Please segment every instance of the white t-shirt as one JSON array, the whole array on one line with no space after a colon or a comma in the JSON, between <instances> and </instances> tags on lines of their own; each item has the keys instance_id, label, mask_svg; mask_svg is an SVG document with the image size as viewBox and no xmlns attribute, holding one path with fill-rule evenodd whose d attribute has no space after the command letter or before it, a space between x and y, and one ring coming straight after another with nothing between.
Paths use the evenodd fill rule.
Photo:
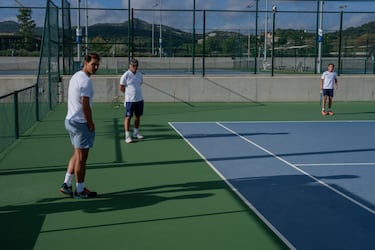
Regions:
<instances>
[{"instance_id":1,"label":"white t-shirt","mask_svg":"<svg viewBox=\"0 0 375 250\"><path fill-rule=\"evenodd\" d=\"M87 123L86 119L83 114L81 99L82 96L89 97L90 108L92 105L93 94L94 94L92 81L86 73L82 71L77 71L72 77L69 83L68 92L68 109L66 119L72 120L81 123Z\"/></svg>"},{"instance_id":2,"label":"white t-shirt","mask_svg":"<svg viewBox=\"0 0 375 250\"><path fill-rule=\"evenodd\" d=\"M141 84L142 86L143 80L143 75L137 71L135 75L129 70L128 70L121 76L120 80L120 84L124 86L125 86L126 90L125 91L125 102L138 102L143 100L142 91Z\"/></svg>"},{"instance_id":3,"label":"white t-shirt","mask_svg":"<svg viewBox=\"0 0 375 250\"><path fill-rule=\"evenodd\" d=\"M323 81L323 89L334 89L334 84L337 79L337 76L335 72L334 71L330 72L329 71L325 71L322 75L321 78Z\"/></svg>"}]
</instances>

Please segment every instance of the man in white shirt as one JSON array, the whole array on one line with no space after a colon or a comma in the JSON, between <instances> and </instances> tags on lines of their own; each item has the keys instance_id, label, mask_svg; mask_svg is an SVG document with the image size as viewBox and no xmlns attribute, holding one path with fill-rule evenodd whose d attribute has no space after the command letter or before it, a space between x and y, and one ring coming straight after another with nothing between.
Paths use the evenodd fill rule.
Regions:
<instances>
[{"instance_id":1,"label":"man in white shirt","mask_svg":"<svg viewBox=\"0 0 375 250\"><path fill-rule=\"evenodd\" d=\"M122 75L120 79L120 83L119 87L121 92L125 93L125 99L124 104L126 112L125 113L124 127L125 131L125 143L131 143L133 142L132 138L130 134L130 125L131 119L134 114L135 117L134 122L134 126L133 137L139 139L145 138L139 133L140 119L143 114L144 104L141 85L143 84L143 75L137 71L139 65L138 60L132 59L129 64L129 69Z\"/></svg>"},{"instance_id":2,"label":"man in white shirt","mask_svg":"<svg viewBox=\"0 0 375 250\"><path fill-rule=\"evenodd\" d=\"M75 73L70 80L68 90L68 109L65 121L65 126L70 136L71 142L74 148L74 152L69 161L64 181L60 189L61 192L71 197L84 199L97 197L97 193L88 190L85 185L86 162L88 157L89 149L93 147L95 136L95 127L92 116L93 88L93 84L90 76L96 73L99 67L100 57L97 53L89 53L84 60L83 69ZM74 175L76 178L76 188L74 194L72 190L72 179Z\"/></svg>"},{"instance_id":3,"label":"man in white shirt","mask_svg":"<svg viewBox=\"0 0 375 250\"><path fill-rule=\"evenodd\" d=\"M335 67L333 63L329 63L331 64L328 64L328 69L322 75L320 81L320 91L321 91L323 95L322 106L322 110L321 112L323 116L327 115L332 115L334 114L331 109L332 107L332 103L334 92L334 87L338 88L338 82L336 73L334 71L334 67ZM325 108L327 100L328 98L328 111L326 112Z\"/></svg>"}]
</instances>

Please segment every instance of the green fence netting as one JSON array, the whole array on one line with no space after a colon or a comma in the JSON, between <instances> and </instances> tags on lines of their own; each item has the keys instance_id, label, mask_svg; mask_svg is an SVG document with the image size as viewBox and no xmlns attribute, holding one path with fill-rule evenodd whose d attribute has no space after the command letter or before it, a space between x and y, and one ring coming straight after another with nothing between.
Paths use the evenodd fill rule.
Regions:
<instances>
[{"instance_id":1,"label":"green fence netting","mask_svg":"<svg viewBox=\"0 0 375 250\"><path fill-rule=\"evenodd\" d=\"M37 79L38 93L39 91L38 98L39 118L43 117L56 106L58 99L59 68L59 36L58 13L58 7L54 5L51 1L47 2L44 30L43 33L38 75Z\"/></svg>"},{"instance_id":2,"label":"green fence netting","mask_svg":"<svg viewBox=\"0 0 375 250\"><path fill-rule=\"evenodd\" d=\"M0 132L0 152L4 150L7 147L14 142L16 138L15 133L15 108L14 104L15 98L13 94L9 94L0 98Z\"/></svg>"}]
</instances>

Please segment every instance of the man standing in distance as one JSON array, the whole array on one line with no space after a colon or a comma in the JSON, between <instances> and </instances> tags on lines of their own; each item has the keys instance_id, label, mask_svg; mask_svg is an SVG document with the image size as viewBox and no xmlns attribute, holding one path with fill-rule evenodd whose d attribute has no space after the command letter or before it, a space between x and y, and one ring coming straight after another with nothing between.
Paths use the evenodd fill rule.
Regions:
<instances>
[{"instance_id":1,"label":"man standing in distance","mask_svg":"<svg viewBox=\"0 0 375 250\"><path fill-rule=\"evenodd\" d=\"M338 81L336 72L334 70L335 65L333 63L329 63L328 66L327 71L324 72L321 77L320 82L320 91L321 91L323 95L322 106L321 114L324 116L328 114L329 115L334 115L333 111L332 110L332 105L334 93L334 90L335 86L337 90L338 86ZM326 112L325 108L327 100L328 98L328 112Z\"/></svg>"},{"instance_id":2,"label":"man standing in distance","mask_svg":"<svg viewBox=\"0 0 375 250\"><path fill-rule=\"evenodd\" d=\"M134 114L135 117L134 122L134 126L133 137L139 139L145 138L139 133L140 119L143 114L144 104L141 86L143 82L143 75L137 71L139 65L138 60L132 59L129 64L129 69L122 75L120 79L120 83L119 87L121 92L125 93L125 118L124 122L125 136L125 143L133 143L132 138L130 134L130 125L131 119Z\"/></svg>"},{"instance_id":3,"label":"man standing in distance","mask_svg":"<svg viewBox=\"0 0 375 250\"><path fill-rule=\"evenodd\" d=\"M85 57L82 70L75 73L70 80L68 90L68 109L65 121L65 126L70 136L71 142L74 148L74 152L69 161L64 182L60 189L61 192L67 195L82 199L93 198L97 196L96 192L89 191L85 186L86 163L90 148L93 147L95 136L95 127L92 115L92 106L94 90L92 81L90 75L95 74L99 67L100 57L97 53L90 53ZM72 179L75 174L76 180L76 188L74 194L72 190Z\"/></svg>"}]
</instances>

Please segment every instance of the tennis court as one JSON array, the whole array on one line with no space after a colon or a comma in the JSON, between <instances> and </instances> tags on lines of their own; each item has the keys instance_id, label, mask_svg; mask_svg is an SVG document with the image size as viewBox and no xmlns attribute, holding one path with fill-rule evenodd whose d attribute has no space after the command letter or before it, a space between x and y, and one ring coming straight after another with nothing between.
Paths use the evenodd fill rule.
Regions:
<instances>
[{"instance_id":1,"label":"tennis court","mask_svg":"<svg viewBox=\"0 0 375 250\"><path fill-rule=\"evenodd\" d=\"M371 249L375 243L374 235L375 213L374 208L375 200L374 194L375 163L373 157L375 149L373 141L375 122L229 122L191 123L170 123L185 139L238 194L286 243L290 248L303 249Z\"/></svg>"},{"instance_id":2,"label":"tennis court","mask_svg":"<svg viewBox=\"0 0 375 250\"><path fill-rule=\"evenodd\" d=\"M66 111L64 104L58 106L7 150L0 155L0 200L1 240L3 249L65 249L73 246L82 249L118 248L123 249L287 249L293 246L304 250L305 246L337 246L342 249L365 248L374 241L367 238L368 233L374 234L373 198L371 198L372 161L373 147L370 140L374 133L367 129L375 118L373 104L369 102L335 102L336 115L332 117L321 117L319 103L146 103L144 116L141 127L146 140L129 145L123 142L122 109L114 109L110 104L94 104L94 112L97 134L95 146L90 152L86 184L91 189L99 193L99 198L90 200L76 200L62 196L58 190L65 175L67 161L72 151L63 123ZM181 134L189 140L197 140L210 145L209 156L199 148L199 155L168 123L175 124L197 123L196 131L187 131ZM315 131L310 126L334 126L333 135L322 135L319 129ZM317 231L330 231L332 237L323 238L328 242L321 242L313 235ZM354 131L348 132L339 125L350 124L344 121L353 121ZM245 162L246 166L255 167L256 171L241 170L239 162ZM351 233L352 244L343 245L349 240L345 230ZM341 221L345 227L336 231L334 226ZM292 214L291 218L279 218L280 214L285 215ZM249 141L266 149L269 153L253 145ZM319 181L327 184L338 192L323 185ZM320 212L321 216L312 217L315 212ZM316 121L295 123L287 121ZM219 154L221 149L226 149L225 154ZM326 212L331 212L332 217L327 217ZM217 121L226 128L218 126ZM308 134L305 127L309 124ZM307 136L310 132L316 135ZM346 136L335 136L340 133Z\"/></svg>"}]
</instances>

